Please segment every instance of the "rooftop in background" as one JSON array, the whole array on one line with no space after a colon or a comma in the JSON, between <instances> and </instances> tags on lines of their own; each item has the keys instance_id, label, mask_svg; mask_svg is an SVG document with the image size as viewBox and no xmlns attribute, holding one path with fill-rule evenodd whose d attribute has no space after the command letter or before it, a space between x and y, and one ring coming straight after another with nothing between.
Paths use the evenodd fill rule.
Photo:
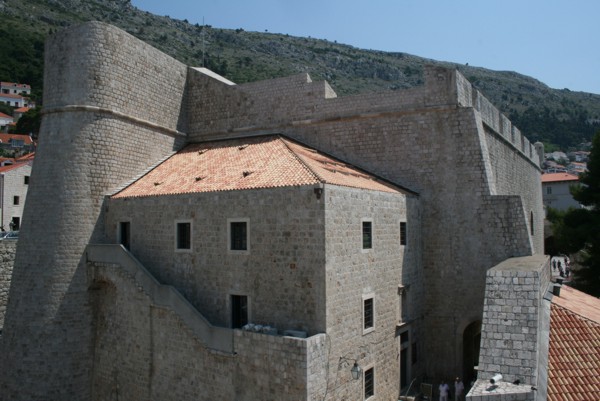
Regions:
<instances>
[{"instance_id":1,"label":"rooftop in background","mask_svg":"<svg viewBox=\"0 0 600 401\"><path fill-rule=\"evenodd\" d=\"M587 400L600 400L600 383L598 379L600 375L600 299L591 296L567 286L562 286L560 296L552 296L550 331L548 379L548 401Z\"/></svg>"},{"instance_id":2,"label":"rooftop in background","mask_svg":"<svg viewBox=\"0 0 600 401\"><path fill-rule=\"evenodd\" d=\"M33 144L33 141L30 135L22 134L12 134L0 133L0 143L8 143L12 140L22 140L24 145L29 145Z\"/></svg>"},{"instance_id":3,"label":"rooftop in background","mask_svg":"<svg viewBox=\"0 0 600 401\"><path fill-rule=\"evenodd\" d=\"M0 84L1 87L10 87L18 89L29 90L31 89L30 85L26 84L22 84L10 82L6 82L2 81Z\"/></svg>"},{"instance_id":4,"label":"rooftop in background","mask_svg":"<svg viewBox=\"0 0 600 401\"><path fill-rule=\"evenodd\" d=\"M191 144L187 146L129 186L115 195L114 198L134 197L235 190L313 185L322 183L387 192L403 192L401 188L351 165L279 135L266 136Z\"/></svg>"},{"instance_id":5,"label":"rooftop in background","mask_svg":"<svg viewBox=\"0 0 600 401\"><path fill-rule=\"evenodd\" d=\"M578 176L566 173L551 173L547 174L543 174L542 177L542 183L556 182L571 181L578 181L579 177Z\"/></svg>"}]
</instances>

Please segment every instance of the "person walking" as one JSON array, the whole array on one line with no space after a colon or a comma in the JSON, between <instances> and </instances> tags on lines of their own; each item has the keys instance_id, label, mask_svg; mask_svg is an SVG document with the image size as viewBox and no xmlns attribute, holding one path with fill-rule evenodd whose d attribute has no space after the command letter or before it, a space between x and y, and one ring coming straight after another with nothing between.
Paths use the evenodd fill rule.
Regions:
<instances>
[{"instance_id":1,"label":"person walking","mask_svg":"<svg viewBox=\"0 0 600 401\"><path fill-rule=\"evenodd\" d=\"M439 393L440 393L439 397L439 401L448 401L449 385L444 381L443 380L439 386Z\"/></svg>"},{"instance_id":2,"label":"person walking","mask_svg":"<svg viewBox=\"0 0 600 401\"><path fill-rule=\"evenodd\" d=\"M464 389L464 385L460 377L456 377L454 384L455 396L455 401L461 401L465 398L463 398Z\"/></svg>"}]
</instances>

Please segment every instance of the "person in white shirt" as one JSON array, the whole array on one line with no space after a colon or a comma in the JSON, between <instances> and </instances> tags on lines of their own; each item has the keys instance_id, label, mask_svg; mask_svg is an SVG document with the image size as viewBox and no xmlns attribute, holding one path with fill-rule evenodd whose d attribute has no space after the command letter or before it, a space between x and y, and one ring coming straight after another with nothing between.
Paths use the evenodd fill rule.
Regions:
<instances>
[{"instance_id":1,"label":"person in white shirt","mask_svg":"<svg viewBox=\"0 0 600 401\"><path fill-rule=\"evenodd\" d=\"M439 401L448 401L449 385L444 381L443 380L439 386L439 391L440 395L439 397Z\"/></svg>"},{"instance_id":2,"label":"person in white shirt","mask_svg":"<svg viewBox=\"0 0 600 401\"><path fill-rule=\"evenodd\" d=\"M461 381L460 377L456 377L454 384L455 394L455 401L461 401L463 400L464 386L463 382Z\"/></svg>"}]
</instances>

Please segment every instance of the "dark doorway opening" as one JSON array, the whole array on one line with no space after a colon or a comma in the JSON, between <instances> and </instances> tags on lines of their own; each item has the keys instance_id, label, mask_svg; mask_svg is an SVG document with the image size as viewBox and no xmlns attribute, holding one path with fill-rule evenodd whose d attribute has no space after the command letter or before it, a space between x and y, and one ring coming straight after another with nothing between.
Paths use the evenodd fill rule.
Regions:
<instances>
[{"instance_id":1,"label":"dark doorway opening","mask_svg":"<svg viewBox=\"0 0 600 401\"><path fill-rule=\"evenodd\" d=\"M120 240L120 244L122 244L128 251L130 248L130 222L120 222L119 234Z\"/></svg>"},{"instance_id":2,"label":"dark doorway opening","mask_svg":"<svg viewBox=\"0 0 600 401\"><path fill-rule=\"evenodd\" d=\"M468 325L463 332L463 383L469 383L476 379L476 373L475 366L478 365L481 336L481 321L475 321Z\"/></svg>"},{"instance_id":3,"label":"dark doorway opening","mask_svg":"<svg viewBox=\"0 0 600 401\"><path fill-rule=\"evenodd\" d=\"M237 295L231 295L232 328L240 328L248 323L248 307L247 296Z\"/></svg>"}]
</instances>

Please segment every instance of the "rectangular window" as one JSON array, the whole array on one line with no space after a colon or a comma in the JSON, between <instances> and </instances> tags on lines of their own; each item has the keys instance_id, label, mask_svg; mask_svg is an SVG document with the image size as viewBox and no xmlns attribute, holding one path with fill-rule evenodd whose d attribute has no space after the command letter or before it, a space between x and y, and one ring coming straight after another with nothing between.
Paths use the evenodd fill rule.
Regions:
<instances>
[{"instance_id":1,"label":"rectangular window","mask_svg":"<svg viewBox=\"0 0 600 401\"><path fill-rule=\"evenodd\" d=\"M547 189L546 191L548 195L552 194L552 187L549 186L545 189Z\"/></svg>"},{"instance_id":2,"label":"rectangular window","mask_svg":"<svg viewBox=\"0 0 600 401\"><path fill-rule=\"evenodd\" d=\"M239 221L235 222L230 222L230 250L236 250L245 251L248 249L247 238L247 222L242 222Z\"/></svg>"},{"instance_id":3,"label":"rectangular window","mask_svg":"<svg viewBox=\"0 0 600 401\"><path fill-rule=\"evenodd\" d=\"M248 323L248 303L247 296L237 295L231 295L231 313L232 328L241 328Z\"/></svg>"},{"instance_id":4,"label":"rectangular window","mask_svg":"<svg viewBox=\"0 0 600 401\"><path fill-rule=\"evenodd\" d=\"M31 177L27 176L24 176L24 185L28 185L29 183L29 178Z\"/></svg>"},{"instance_id":5,"label":"rectangular window","mask_svg":"<svg viewBox=\"0 0 600 401\"><path fill-rule=\"evenodd\" d=\"M14 196L13 199L13 204L15 205L19 205L20 201L20 197L18 196Z\"/></svg>"},{"instance_id":6,"label":"rectangular window","mask_svg":"<svg viewBox=\"0 0 600 401\"><path fill-rule=\"evenodd\" d=\"M374 298L368 298L363 300L363 332L371 331L374 327Z\"/></svg>"},{"instance_id":7,"label":"rectangular window","mask_svg":"<svg viewBox=\"0 0 600 401\"><path fill-rule=\"evenodd\" d=\"M364 399L366 400L373 396L374 396L374 368L372 367L364 371Z\"/></svg>"},{"instance_id":8,"label":"rectangular window","mask_svg":"<svg viewBox=\"0 0 600 401\"><path fill-rule=\"evenodd\" d=\"M362 248L365 249L372 249L372 222L370 221L363 221L362 224Z\"/></svg>"},{"instance_id":9,"label":"rectangular window","mask_svg":"<svg viewBox=\"0 0 600 401\"><path fill-rule=\"evenodd\" d=\"M130 222L120 222L119 229L119 242L128 250L130 250Z\"/></svg>"},{"instance_id":10,"label":"rectangular window","mask_svg":"<svg viewBox=\"0 0 600 401\"><path fill-rule=\"evenodd\" d=\"M178 222L176 226L176 249L183 250L187 250L191 249L191 222Z\"/></svg>"},{"instance_id":11,"label":"rectangular window","mask_svg":"<svg viewBox=\"0 0 600 401\"><path fill-rule=\"evenodd\" d=\"M406 228L406 222L400 222L400 244L402 245L406 245L407 241Z\"/></svg>"}]
</instances>

